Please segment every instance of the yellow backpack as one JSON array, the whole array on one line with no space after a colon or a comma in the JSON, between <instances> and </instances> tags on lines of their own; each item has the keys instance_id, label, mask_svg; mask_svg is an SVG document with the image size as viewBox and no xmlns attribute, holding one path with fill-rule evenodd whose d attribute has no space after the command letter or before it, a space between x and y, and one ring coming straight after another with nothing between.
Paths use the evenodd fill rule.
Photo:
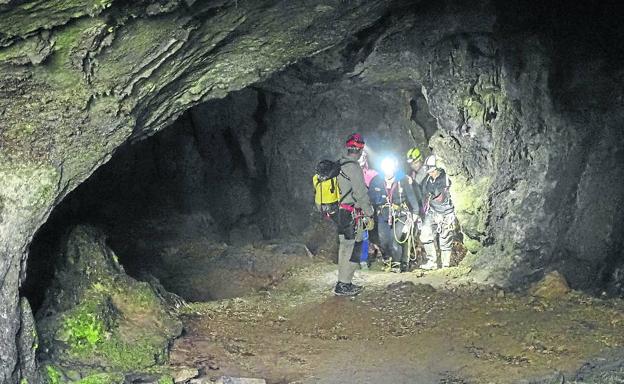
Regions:
<instances>
[{"instance_id":1,"label":"yellow backpack","mask_svg":"<svg viewBox=\"0 0 624 384\"><path fill-rule=\"evenodd\" d=\"M315 174L313 177L313 183L315 190L315 204L318 206L333 204L339 202L340 198L340 193L337 180L337 176L326 180L319 180L319 175Z\"/></svg>"},{"instance_id":2,"label":"yellow backpack","mask_svg":"<svg viewBox=\"0 0 624 384\"><path fill-rule=\"evenodd\" d=\"M341 198L337 177L341 172L341 166L346 163L341 163L340 161L322 160L317 165L315 169L316 173L313 177L313 183L315 191L315 203L320 212L325 213L334 213L338 208Z\"/></svg>"}]
</instances>

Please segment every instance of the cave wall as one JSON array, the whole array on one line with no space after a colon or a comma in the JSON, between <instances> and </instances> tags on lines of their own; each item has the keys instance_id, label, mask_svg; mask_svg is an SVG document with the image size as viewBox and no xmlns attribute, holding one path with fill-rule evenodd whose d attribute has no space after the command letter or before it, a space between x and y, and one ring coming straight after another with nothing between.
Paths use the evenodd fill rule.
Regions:
<instances>
[{"instance_id":1,"label":"cave wall","mask_svg":"<svg viewBox=\"0 0 624 384\"><path fill-rule=\"evenodd\" d=\"M266 77L297 59L319 52L376 20L384 11L386 3L378 1L331 2L233 1L201 2L186 1L150 2L74 1L10 1L0 3L0 110L2 114L0 129L0 181L0 275L3 283L0 290L0 383L17 383L23 378L30 379L26 356L18 357L18 332L21 323L28 324L28 313L20 314L18 286L24 278L28 244L38 227L45 221L52 207L110 157L115 148L132 137L136 138L170 125L186 109L205 100L221 97Z\"/></svg>"},{"instance_id":2,"label":"cave wall","mask_svg":"<svg viewBox=\"0 0 624 384\"><path fill-rule=\"evenodd\" d=\"M364 136L371 153L371 166L378 168L384 155L394 154L401 161L408 149L416 143L424 144L424 131L412 120L411 93L397 88L386 88L362 87L350 81L309 84L287 74L275 78L265 85L276 92L275 102L266 117L268 129L263 138L263 148L267 158L268 192L269 198L264 217L268 219L267 227L269 236L300 235L310 223L309 215L319 215L313 208L313 189L310 178L319 159L338 159L341 155L346 138L350 133L359 132Z\"/></svg>"},{"instance_id":3,"label":"cave wall","mask_svg":"<svg viewBox=\"0 0 624 384\"><path fill-rule=\"evenodd\" d=\"M624 199L619 181L622 171L623 50L618 5L593 6L591 1L576 2L554 1L538 7L527 1L509 2L309 1L304 3L272 1L163 2L9 1L0 5L0 146L0 277L0 383L31 379L33 346L19 336L20 324L29 324L30 310L20 303L18 288L23 279L29 241L55 205L111 156L122 143L141 138L172 124L183 112L202 101L218 98L262 80L291 64L345 43L334 63L326 57L323 71L284 83L266 82L262 121L267 121L262 137L243 131L243 157L248 174L258 179L264 171L280 176L267 185L271 213L297 211L309 200L308 177L319 156L308 149L307 140L318 143L333 157L328 142L339 142L358 125L375 140L375 131L395 135L402 126L409 140L428 139L456 183L453 191L469 247L476 253L469 261L476 277L506 285L523 284L542 275L548 268L561 268L574 287L585 287L620 266L623 212L617 205ZM417 129L409 102L422 93L440 130ZM262 225L271 232L299 231L301 223L285 215L283 220ZM321 122L328 124L319 139L302 133ZM355 115L360 102L373 107L367 120ZM308 161L309 170L298 171L300 160ZM265 160L250 162L251 152ZM346 61L340 54L354 48ZM287 209L282 197L294 199ZM304 137L288 134L298 128ZM328 91L322 83L335 83Z\"/></svg>"},{"instance_id":4,"label":"cave wall","mask_svg":"<svg viewBox=\"0 0 624 384\"><path fill-rule=\"evenodd\" d=\"M619 179L622 171L622 135L621 131L622 71L614 62L622 62L622 32L612 15L622 10L615 7L596 8L584 1L571 8L559 1L527 13L532 5L525 1L514 5L481 2L466 4L448 2L429 6L416 16L408 15L398 21L376 42L375 49L354 71L363 82L371 84L421 83L432 114L436 117L440 130L429 142L456 182L453 191L468 247L477 253L469 262L475 269L474 276L505 285L522 285L552 268L562 269L575 288L594 287L609 263L620 263L623 210L618 206L624 192L620 186L608 181Z\"/></svg>"}]
</instances>

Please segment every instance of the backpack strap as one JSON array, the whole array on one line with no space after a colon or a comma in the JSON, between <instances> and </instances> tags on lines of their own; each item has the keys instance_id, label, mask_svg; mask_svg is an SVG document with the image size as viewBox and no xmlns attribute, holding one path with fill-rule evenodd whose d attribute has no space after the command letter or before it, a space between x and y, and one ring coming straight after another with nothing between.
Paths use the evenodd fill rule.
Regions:
<instances>
[{"instance_id":1,"label":"backpack strap","mask_svg":"<svg viewBox=\"0 0 624 384\"><path fill-rule=\"evenodd\" d=\"M349 181L351 181L350 177L347 176L342 169L342 166L346 164L353 163L357 163L357 162L353 160L349 160L342 162L341 163L339 159L338 161L341 167L340 175ZM341 203L347 196L353 192L352 188L345 192L347 193L341 194L341 197L339 201Z\"/></svg>"}]
</instances>

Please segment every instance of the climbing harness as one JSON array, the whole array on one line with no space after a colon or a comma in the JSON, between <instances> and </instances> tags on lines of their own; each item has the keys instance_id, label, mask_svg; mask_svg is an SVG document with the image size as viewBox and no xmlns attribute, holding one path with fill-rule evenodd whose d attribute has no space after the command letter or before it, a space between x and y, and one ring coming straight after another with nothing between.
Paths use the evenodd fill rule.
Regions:
<instances>
[{"instance_id":1,"label":"climbing harness","mask_svg":"<svg viewBox=\"0 0 624 384\"><path fill-rule=\"evenodd\" d=\"M409 210L406 201L401 201L397 204L392 203L394 193L398 185L399 191L399 197L401 198L402 187L398 181L393 183L391 187L386 189L386 203L380 207L380 212L386 209L388 210L388 218L387 223L392 229L393 236L395 241L402 246L407 246L407 259L409 264L417 259L416 244L415 239L420 228L418 224L419 218L414 216ZM389 271L395 268L391 259L382 260L384 264L383 271ZM398 222L402 229L401 233L397 233Z\"/></svg>"}]
</instances>

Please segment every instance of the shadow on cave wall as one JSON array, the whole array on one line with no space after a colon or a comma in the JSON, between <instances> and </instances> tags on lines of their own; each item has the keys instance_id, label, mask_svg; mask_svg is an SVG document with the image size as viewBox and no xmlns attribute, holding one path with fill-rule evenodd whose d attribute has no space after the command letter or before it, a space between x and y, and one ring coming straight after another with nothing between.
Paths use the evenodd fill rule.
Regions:
<instances>
[{"instance_id":1,"label":"shadow on cave wall","mask_svg":"<svg viewBox=\"0 0 624 384\"><path fill-rule=\"evenodd\" d=\"M66 236L73 226L83 224L96 225L106 231L109 244L115 251L128 272L136 276L143 271L149 271L159 259L153 256L155 249L171 242L196 241L200 239L212 243L238 243L244 227L245 242L264 239L263 234L254 222L263 200L266 176L263 155L259 143L265 128L261 123L267 108L262 91L246 89L232 98L211 102L188 111L171 127L144 140L121 147L110 160L74 191L55 209L47 222L38 232L31 245L26 282L21 289L36 311L53 276L55 256L59 254Z\"/></svg>"}]
</instances>

